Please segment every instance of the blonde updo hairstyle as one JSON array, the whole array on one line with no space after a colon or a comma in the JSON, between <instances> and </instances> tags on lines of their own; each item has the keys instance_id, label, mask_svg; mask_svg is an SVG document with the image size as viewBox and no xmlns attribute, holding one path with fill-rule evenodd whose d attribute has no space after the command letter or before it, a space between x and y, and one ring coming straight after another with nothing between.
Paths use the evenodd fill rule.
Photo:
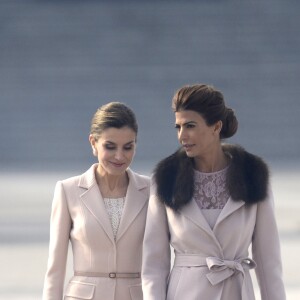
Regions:
<instances>
[{"instance_id":1,"label":"blonde updo hairstyle","mask_svg":"<svg viewBox=\"0 0 300 300\"><path fill-rule=\"evenodd\" d=\"M177 91L174 96L172 102L172 107L174 112L185 110L191 110L199 113L204 119L207 125L210 126L214 125L217 121L222 121L222 128L220 132L220 139L223 139L231 137L235 134L238 128L238 122L233 110L225 105L223 94L212 86L204 84L197 84L191 85L184 86Z\"/></svg>"},{"instance_id":2,"label":"blonde updo hairstyle","mask_svg":"<svg viewBox=\"0 0 300 300\"><path fill-rule=\"evenodd\" d=\"M137 135L138 131L138 127L135 115L131 109L123 103L117 102L110 102L98 108L91 121L91 125L90 134L95 138L96 142L101 135L103 131L109 128L119 128L128 127L132 129Z\"/></svg>"}]
</instances>

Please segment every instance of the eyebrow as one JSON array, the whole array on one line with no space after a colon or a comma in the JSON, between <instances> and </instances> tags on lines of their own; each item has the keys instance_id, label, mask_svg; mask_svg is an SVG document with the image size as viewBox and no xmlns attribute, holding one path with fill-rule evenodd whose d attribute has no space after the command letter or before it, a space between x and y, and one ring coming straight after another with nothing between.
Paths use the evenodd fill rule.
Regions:
<instances>
[{"instance_id":1,"label":"eyebrow","mask_svg":"<svg viewBox=\"0 0 300 300\"><path fill-rule=\"evenodd\" d=\"M132 144L136 141L132 140L134 141L130 141L124 144L125 146L131 144ZM111 144L116 145L116 143L108 140L104 142L107 143Z\"/></svg>"},{"instance_id":2,"label":"eyebrow","mask_svg":"<svg viewBox=\"0 0 300 300\"><path fill-rule=\"evenodd\" d=\"M175 127L178 126L185 126L191 124L197 124L197 122L195 121L189 121L187 122L186 122L181 125L180 125L176 123L175 122Z\"/></svg>"}]
</instances>

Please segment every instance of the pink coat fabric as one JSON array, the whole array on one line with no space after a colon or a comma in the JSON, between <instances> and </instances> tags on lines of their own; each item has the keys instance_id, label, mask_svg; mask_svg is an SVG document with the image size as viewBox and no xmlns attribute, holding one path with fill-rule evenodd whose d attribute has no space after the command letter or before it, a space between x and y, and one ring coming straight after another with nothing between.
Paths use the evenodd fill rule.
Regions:
<instances>
[{"instance_id":1,"label":"pink coat fabric","mask_svg":"<svg viewBox=\"0 0 300 300\"><path fill-rule=\"evenodd\" d=\"M111 272L130 273L141 272L142 256L142 248L149 195L150 181L148 177L140 175L128 169L129 183L122 217L115 241L112 228L106 209L95 178L96 163L84 174L57 183L52 208L48 265L44 286L43 300L79 299L106 300L143 300L140 278L130 279L119 278L115 279L100 277L73 276L70 280L64 293L64 283L69 240L72 246L74 271L110 273Z\"/></svg>"},{"instance_id":2,"label":"pink coat fabric","mask_svg":"<svg viewBox=\"0 0 300 300\"><path fill-rule=\"evenodd\" d=\"M274 215L273 198L270 190L269 196L262 202L248 206L242 201L236 202L230 198L219 216L213 229L211 229L194 199L176 213L157 199L155 188L153 185L150 198L144 242L142 277L144 300L251 300L255 300L249 269L257 265L255 270L259 283L262 300L285 300L285 292L281 275L282 270L279 239ZM174 265L170 273L170 243L176 253ZM249 259L248 247L252 244L253 260Z\"/></svg>"}]
</instances>

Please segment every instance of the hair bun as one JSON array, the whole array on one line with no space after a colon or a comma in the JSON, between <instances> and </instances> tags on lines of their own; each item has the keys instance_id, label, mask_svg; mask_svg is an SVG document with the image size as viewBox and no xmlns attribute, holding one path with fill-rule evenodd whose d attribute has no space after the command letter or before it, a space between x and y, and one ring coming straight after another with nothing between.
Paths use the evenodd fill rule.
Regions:
<instances>
[{"instance_id":1,"label":"hair bun","mask_svg":"<svg viewBox=\"0 0 300 300\"><path fill-rule=\"evenodd\" d=\"M222 129L220 135L221 138L227 138L231 137L237 132L238 126L238 122L234 112L231 108L227 108L226 106L226 116L224 120L223 119L223 124Z\"/></svg>"}]
</instances>

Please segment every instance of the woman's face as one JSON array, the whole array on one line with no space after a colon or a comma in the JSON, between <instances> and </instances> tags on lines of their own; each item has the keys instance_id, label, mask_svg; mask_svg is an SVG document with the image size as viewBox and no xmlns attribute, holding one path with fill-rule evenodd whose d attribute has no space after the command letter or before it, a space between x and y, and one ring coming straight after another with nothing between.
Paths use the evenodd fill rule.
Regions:
<instances>
[{"instance_id":1,"label":"woman's face","mask_svg":"<svg viewBox=\"0 0 300 300\"><path fill-rule=\"evenodd\" d=\"M104 130L100 136L96 141L92 135L90 135L90 140L91 144L96 150L96 155L98 159L99 163L99 169L102 174L116 175L120 175L124 173L131 163L135 153L136 145L136 134L131 128L127 127L120 128L109 128Z\"/></svg>"},{"instance_id":2,"label":"woman's face","mask_svg":"<svg viewBox=\"0 0 300 300\"><path fill-rule=\"evenodd\" d=\"M198 113L194 111L190 110L183 110L175 113L175 127L178 132L178 139L180 143L186 151L187 156L196 158L209 156L215 148L220 142L219 133L221 128L221 123L219 122L211 126L207 125L203 117Z\"/></svg>"}]
</instances>

